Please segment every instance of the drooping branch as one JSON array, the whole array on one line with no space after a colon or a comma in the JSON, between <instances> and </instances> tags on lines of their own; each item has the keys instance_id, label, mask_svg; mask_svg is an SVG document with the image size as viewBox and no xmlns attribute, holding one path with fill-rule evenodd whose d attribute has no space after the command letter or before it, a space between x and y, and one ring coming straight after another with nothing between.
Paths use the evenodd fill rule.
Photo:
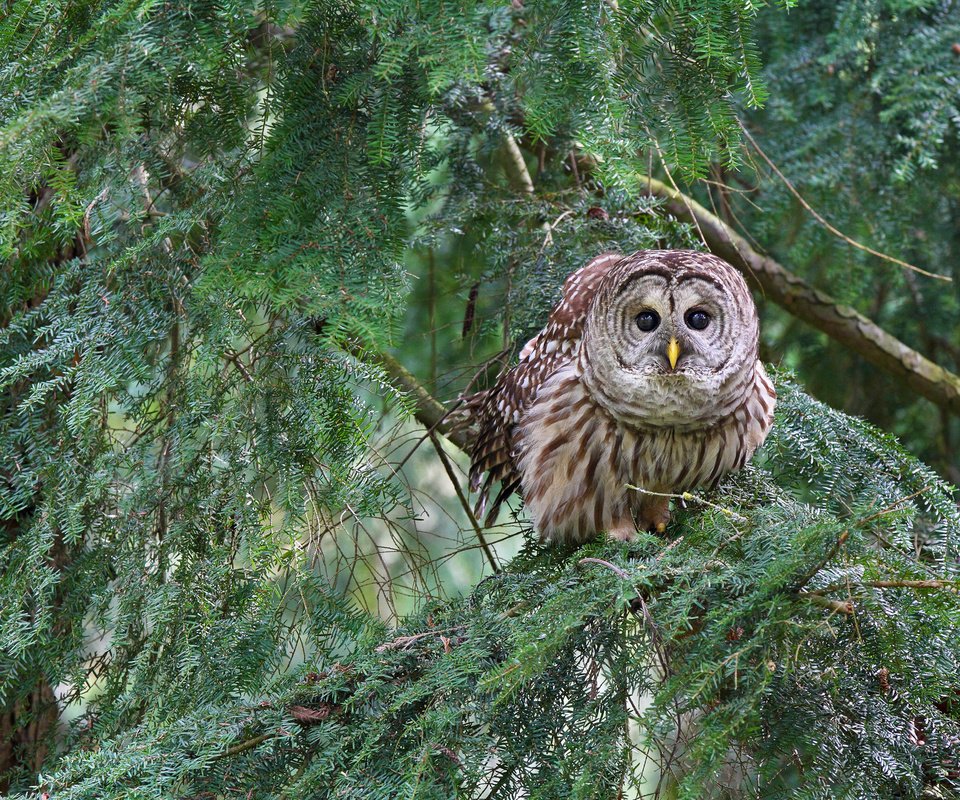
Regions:
<instances>
[{"instance_id":1,"label":"drooping branch","mask_svg":"<svg viewBox=\"0 0 960 800\"><path fill-rule=\"evenodd\" d=\"M467 451L468 438L465 432L450 425L447 419L449 410L433 397L408 370L394 358L386 353L378 353L376 357L396 387L407 393L414 403L414 417L429 430L439 432L461 449Z\"/></svg>"},{"instance_id":2,"label":"drooping branch","mask_svg":"<svg viewBox=\"0 0 960 800\"><path fill-rule=\"evenodd\" d=\"M936 364L905 344L863 315L813 287L771 258L757 253L739 234L693 199L655 179L643 177L650 194L664 201L664 208L678 219L696 224L710 250L742 271L747 279L762 290L766 297L889 374L924 397L953 414L960 416L960 377Z\"/></svg>"}]
</instances>

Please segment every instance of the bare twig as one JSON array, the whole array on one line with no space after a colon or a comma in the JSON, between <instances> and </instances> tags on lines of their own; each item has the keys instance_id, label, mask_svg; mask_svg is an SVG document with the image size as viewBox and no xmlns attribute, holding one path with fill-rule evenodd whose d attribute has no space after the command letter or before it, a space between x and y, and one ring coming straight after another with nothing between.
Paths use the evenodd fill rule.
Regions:
<instances>
[{"instance_id":1,"label":"bare twig","mask_svg":"<svg viewBox=\"0 0 960 800\"><path fill-rule=\"evenodd\" d=\"M806 592L797 592L796 596L801 599L808 601L814 605L825 608L834 612L851 616L854 612L854 606L852 601L841 601L823 597L822 595Z\"/></svg>"},{"instance_id":2,"label":"bare twig","mask_svg":"<svg viewBox=\"0 0 960 800\"><path fill-rule=\"evenodd\" d=\"M431 430L429 434L431 440L447 475L456 492L458 499L474 530L480 545L494 573L498 573L502 570L490 546L487 541L472 509L466 497L463 492L449 459L435 433Z\"/></svg>"},{"instance_id":3,"label":"bare twig","mask_svg":"<svg viewBox=\"0 0 960 800\"><path fill-rule=\"evenodd\" d=\"M929 589L945 589L953 591L957 591L960 586L960 581L956 580L925 579L915 580L910 580L893 579L889 580L863 581L864 585L876 588L906 588Z\"/></svg>"},{"instance_id":4,"label":"bare twig","mask_svg":"<svg viewBox=\"0 0 960 800\"><path fill-rule=\"evenodd\" d=\"M87 205L84 213L83 220L84 237L88 241L92 239L92 234L90 224L90 217L93 210L96 205L106 199L110 187L106 187Z\"/></svg>"},{"instance_id":5,"label":"bare twig","mask_svg":"<svg viewBox=\"0 0 960 800\"><path fill-rule=\"evenodd\" d=\"M854 583L833 584L807 592L807 594L813 594L822 595L843 589L853 589L865 587L884 589L885 588L941 589L960 594L960 580L938 579L883 579L881 580L871 580Z\"/></svg>"},{"instance_id":6,"label":"bare twig","mask_svg":"<svg viewBox=\"0 0 960 800\"><path fill-rule=\"evenodd\" d=\"M425 638L431 637L462 630L464 625L443 629L431 630L408 636L402 636L388 642L382 643L376 648L376 652L382 652L397 649L405 649L411 645Z\"/></svg>"},{"instance_id":7,"label":"bare twig","mask_svg":"<svg viewBox=\"0 0 960 800\"><path fill-rule=\"evenodd\" d=\"M579 560L577 564L592 563L599 564L606 567L615 573L622 579L628 579L629 577L628 573L621 568L606 560L590 557L586 557Z\"/></svg>"},{"instance_id":8,"label":"bare twig","mask_svg":"<svg viewBox=\"0 0 960 800\"><path fill-rule=\"evenodd\" d=\"M884 508L854 523L857 528L869 522L894 510L901 505L918 496L932 487L925 486L920 489L907 496L900 498Z\"/></svg>"}]
</instances>

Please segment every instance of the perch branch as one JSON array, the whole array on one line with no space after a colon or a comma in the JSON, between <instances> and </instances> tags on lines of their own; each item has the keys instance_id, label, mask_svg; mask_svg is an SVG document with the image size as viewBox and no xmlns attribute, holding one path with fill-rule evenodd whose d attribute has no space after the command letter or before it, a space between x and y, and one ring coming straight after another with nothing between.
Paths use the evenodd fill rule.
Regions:
<instances>
[{"instance_id":1,"label":"perch branch","mask_svg":"<svg viewBox=\"0 0 960 800\"><path fill-rule=\"evenodd\" d=\"M739 234L693 199L655 179L643 176L641 181L646 183L650 194L664 201L664 209L680 220L693 223L700 229L708 249L736 267L769 298L793 315L818 329L950 413L960 416L960 377L929 360L884 330L868 318L813 287L771 258L757 253Z\"/></svg>"}]
</instances>

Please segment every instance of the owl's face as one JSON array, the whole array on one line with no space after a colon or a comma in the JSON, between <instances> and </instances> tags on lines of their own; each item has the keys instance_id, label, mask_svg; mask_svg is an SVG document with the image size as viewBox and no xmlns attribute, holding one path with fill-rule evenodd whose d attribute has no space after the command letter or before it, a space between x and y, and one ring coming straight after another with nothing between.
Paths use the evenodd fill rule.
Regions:
<instances>
[{"instance_id":1,"label":"owl's face","mask_svg":"<svg viewBox=\"0 0 960 800\"><path fill-rule=\"evenodd\" d=\"M608 275L592 303L584 335L582 364L587 364L585 379L602 404L620 417L648 425L703 426L731 411L730 404L740 400L745 382L752 378L757 356L758 325L755 305L739 272L715 256L689 251L647 251L628 257Z\"/></svg>"}]
</instances>

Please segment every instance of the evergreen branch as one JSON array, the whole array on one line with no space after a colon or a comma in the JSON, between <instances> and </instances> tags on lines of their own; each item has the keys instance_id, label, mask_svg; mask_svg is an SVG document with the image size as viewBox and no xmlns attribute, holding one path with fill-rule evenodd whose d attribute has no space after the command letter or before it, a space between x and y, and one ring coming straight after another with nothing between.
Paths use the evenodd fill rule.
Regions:
<instances>
[{"instance_id":1,"label":"evergreen branch","mask_svg":"<svg viewBox=\"0 0 960 800\"><path fill-rule=\"evenodd\" d=\"M693 199L655 179L643 176L641 181L646 183L650 194L665 201L664 208L678 219L696 224L709 250L739 269L772 300L793 315L821 331L950 413L960 416L960 377L926 358L852 308L841 304L832 297L816 289L771 258L757 253L739 234Z\"/></svg>"},{"instance_id":2,"label":"evergreen branch","mask_svg":"<svg viewBox=\"0 0 960 800\"><path fill-rule=\"evenodd\" d=\"M815 566L808 570L793 586L793 590L798 592L822 569L836 556L840 549L849 537L849 530L844 530L838 537L836 541L824 557L817 562Z\"/></svg>"}]
</instances>

